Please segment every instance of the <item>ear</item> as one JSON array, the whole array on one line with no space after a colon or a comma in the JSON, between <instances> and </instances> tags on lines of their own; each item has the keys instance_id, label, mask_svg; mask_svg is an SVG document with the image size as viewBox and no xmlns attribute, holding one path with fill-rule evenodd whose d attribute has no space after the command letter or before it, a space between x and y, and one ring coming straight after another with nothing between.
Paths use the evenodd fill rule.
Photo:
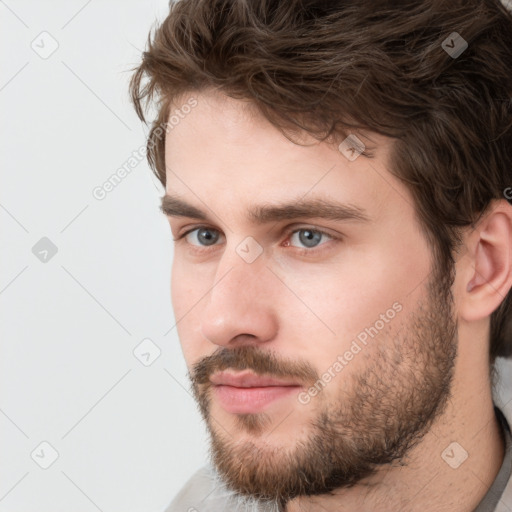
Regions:
<instances>
[{"instance_id":1,"label":"ear","mask_svg":"<svg viewBox=\"0 0 512 512\"><path fill-rule=\"evenodd\" d=\"M459 305L459 314L461 318L469 322L478 320L489 316L502 303L512 286L512 205L502 198L492 202L487 212L467 235L466 242L467 251L461 262L460 274L463 278L459 288L461 295Z\"/></svg>"}]
</instances>

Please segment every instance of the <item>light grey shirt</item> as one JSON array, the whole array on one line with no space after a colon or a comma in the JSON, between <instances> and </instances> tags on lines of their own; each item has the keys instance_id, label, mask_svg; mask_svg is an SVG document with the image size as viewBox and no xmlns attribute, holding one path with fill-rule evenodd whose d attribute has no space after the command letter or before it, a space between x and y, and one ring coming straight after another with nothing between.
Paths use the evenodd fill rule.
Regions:
<instances>
[{"instance_id":1,"label":"light grey shirt","mask_svg":"<svg viewBox=\"0 0 512 512\"><path fill-rule=\"evenodd\" d=\"M215 470L210 465L206 465L192 476L164 512L279 512L278 504L263 504L257 501L241 497L232 491L228 489ZM477 507L473 512L512 512L512 437L509 422L499 408L495 406L495 411L501 427L505 442L505 456L501 467L493 483Z\"/></svg>"}]
</instances>

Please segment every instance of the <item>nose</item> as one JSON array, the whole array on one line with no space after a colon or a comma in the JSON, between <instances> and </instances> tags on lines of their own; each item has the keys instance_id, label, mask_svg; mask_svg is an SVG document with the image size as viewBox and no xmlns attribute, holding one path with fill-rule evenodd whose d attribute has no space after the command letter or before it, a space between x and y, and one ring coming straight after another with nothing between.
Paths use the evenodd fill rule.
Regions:
<instances>
[{"instance_id":1,"label":"nose","mask_svg":"<svg viewBox=\"0 0 512 512\"><path fill-rule=\"evenodd\" d=\"M202 313L201 320L201 329L202 335L214 344L225 347L232 347L248 344L256 345L274 339L278 330L276 307L272 291L276 289L278 281L275 276L265 265L265 261L262 254L255 262L248 263L241 259L234 249L229 253L227 247L217 268L213 286L209 293L208 301Z\"/></svg>"}]
</instances>

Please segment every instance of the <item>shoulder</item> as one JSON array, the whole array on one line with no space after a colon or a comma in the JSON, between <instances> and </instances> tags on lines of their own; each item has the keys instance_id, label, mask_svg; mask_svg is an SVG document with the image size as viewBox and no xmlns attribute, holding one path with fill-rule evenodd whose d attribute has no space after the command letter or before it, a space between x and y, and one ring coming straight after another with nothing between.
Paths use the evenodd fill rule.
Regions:
<instances>
[{"instance_id":1,"label":"shoulder","mask_svg":"<svg viewBox=\"0 0 512 512\"><path fill-rule=\"evenodd\" d=\"M209 466L204 466L194 473L189 479L178 493L170 504L165 510L165 512L194 512L195 506L199 506L201 502L208 498L208 495L214 490L215 478L213 472Z\"/></svg>"},{"instance_id":2,"label":"shoulder","mask_svg":"<svg viewBox=\"0 0 512 512\"><path fill-rule=\"evenodd\" d=\"M508 480L501 496L498 496L499 500L498 504L494 512L509 512L512 507L512 435L511 431L512 419L512 411L507 408L502 407L498 409L502 416L502 423L504 428L505 438L506 438L505 457L504 465L506 465L506 473Z\"/></svg>"},{"instance_id":3,"label":"shoulder","mask_svg":"<svg viewBox=\"0 0 512 512\"><path fill-rule=\"evenodd\" d=\"M164 512L226 512L227 510L235 512L274 512L278 510L275 505L264 505L254 500L240 497L234 492L228 489L218 474L210 465L206 465L194 473L175 497Z\"/></svg>"}]
</instances>

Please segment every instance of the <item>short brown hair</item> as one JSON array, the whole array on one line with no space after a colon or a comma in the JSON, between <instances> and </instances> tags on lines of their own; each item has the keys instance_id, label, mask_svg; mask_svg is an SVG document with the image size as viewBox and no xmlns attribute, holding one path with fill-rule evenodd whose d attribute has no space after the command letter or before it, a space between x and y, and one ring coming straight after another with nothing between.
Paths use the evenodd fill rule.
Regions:
<instances>
[{"instance_id":1,"label":"short brown hair","mask_svg":"<svg viewBox=\"0 0 512 512\"><path fill-rule=\"evenodd\" d=\"M453 253L461 245L460 228L473 225L487 210L492 200L503 198L505 188L512 186L512 15L499 0L178 0L170 3L169 15L148 39L148 47L130 81L130 94L139 118L145 122L145 109L155 97L158 101L158 117L153 122L147 143L149 165L165 188L166 180L162 127L167 121L171 104L183 94L214 88L233 98L249 99L271 123L284 132L305 130L320 141L337 140L358 129L395 138L388 169L409 187L415 202L416 215L442 269L453 273ZM512 301L510 292L491 316L490 361L512 355ZM450 52L456 41L468 44L459 56Z\"/></svg>"}]
</instances>

